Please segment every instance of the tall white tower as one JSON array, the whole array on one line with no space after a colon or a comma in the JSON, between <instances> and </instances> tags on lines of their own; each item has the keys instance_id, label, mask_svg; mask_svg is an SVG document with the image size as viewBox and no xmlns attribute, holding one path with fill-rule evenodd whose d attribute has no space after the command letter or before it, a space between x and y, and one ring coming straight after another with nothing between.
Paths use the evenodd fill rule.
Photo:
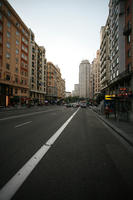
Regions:
<instances>
[{"instance_id":1,"label":"tall white tower","mask_svg":"<svg viewBox=\"0 0 133 200\"><path fill-rule=\"evenodd\" d=\"M81 97L88 98L89 96L89 85L90 69L90 64L88 60L83 60L79 66L79 96Z\"/></svg>"}]
</instances>

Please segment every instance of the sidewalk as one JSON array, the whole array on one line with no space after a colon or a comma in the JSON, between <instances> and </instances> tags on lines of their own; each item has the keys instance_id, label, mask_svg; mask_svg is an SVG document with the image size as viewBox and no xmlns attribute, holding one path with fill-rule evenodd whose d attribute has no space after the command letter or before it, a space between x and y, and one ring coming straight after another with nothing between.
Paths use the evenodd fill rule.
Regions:
<instances>
[{"instance_id":1,"label":"sidewalk","mask_svg":"<svg viewBox=\"0 0 133 200\"><path fill-rule=\"evenodd\" d=\"M22 105L24 106L18 105L16 106L4 107L0 107L0 112L10 111L21 110L32 109L45 107L45 105L41 106L36 105L28 107L27 105Z\"/></svg>"},{"instance_id":2,"label":"sidewalk","mask_svg":"<svg viewBox=\"0 0 133 200\"><path fill-rule=\"evenodd\" d=\"M131 145L133 146L133 122L125 121L123 121L115 119L114 115L111 114L108 119L104 116L106 115L100 114L98 112L97 113L95 109L94 111L92 107L92 109L101 120L103 121L116 132L123 138Z\"/></svg>"},{"instance_id":3,"label":"sidewalk","mask_svg":"<svg viewBox=\"0 0 133 200\"><path fill-rule=\"evenodd\" d=\"M20 110L24 110L28 108L29 107L25 106L18 105L16 106L4 107L0 107L0 112L11 111Z\"/></svg>"}]
</instances>

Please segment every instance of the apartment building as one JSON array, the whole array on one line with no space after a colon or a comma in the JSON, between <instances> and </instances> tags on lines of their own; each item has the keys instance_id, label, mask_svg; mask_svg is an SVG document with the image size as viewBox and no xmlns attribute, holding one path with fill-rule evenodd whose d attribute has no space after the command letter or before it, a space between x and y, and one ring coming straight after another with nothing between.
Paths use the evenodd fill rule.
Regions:
<instances>
[{"instance_id":1,"label":"apartment building","mask_svg":"<svg viewBox=\"0 0 133 200\"><path fill-rule=\"evenodd\" d=\"M93 64L93 74L94 88L94 99L96 99L96 98L100 92L100 50L97 50L96 57L95 59L94 57Z\"/></svg>"},{"instance_id":2,"label":"apartment building","mask_svg":"<svg viewBox=\"0 0 133 200\"><path fill-rule=\"evenodd\" d=\"M109 43L109 20L107 19L106 25L101 27L101 31L100 32L101 36L100 47L100 78L101 92L105 92L105 91L107 88L109 84L110 78L110 60Z\"/></svg>"},{"instance_id":3,"label":"apartment building","mask_svg":"<svg viewBox=\"0 0 133 200\"><path fill-rule=\"evenodd\" d=\"M28 72L29 44L29 30L27 27L15 11L8 2L9 1L2 0L4 1L0 1L0 105L2 106L6 106L11 105L15 103L24 103L28 97L29 95L28 91L29 89L28 76L29 70Z\"/></svg>"},{"instance_id":4,"label":"apartment building","mask_svg":"<svg viewBox=\"0 0 133 200\"><path fill-rule=\"evenodd\" d=\"M57 100L58 93L57 84L57 69L53 63L51 62L47 62L47 100L52 101L50 102L55 101Z\"/></svg>"},{"instance_id":5,"label":"apartment building","mask_svg":"<svg viewBox=\"0 0 133 200\"><path fill-rule=\"evenodd\" d=\"M74 90L72 92L72 96L79 96L79 84L74 84Z\"/></svg>"},{"instance_id":6,"label":"apartment building","mask_svg":"<svg viewBox=\"0 0 133 200\"><path fill-rule=\"evenodd\" d=\"M39 103L43 104L45 100L46 92L47 71L46 59L45 54L45 48L37 45L36 41L35 43L35 38L34 34L30 29L30 36L29 53L29 94L30 100L34 103Z\"/></svg>"},{"instance_id":7,"label":"apartment building","mask_svg":"<svg viewBox=\"0 0 133 200\"><path fill-rule=\"evenodd\" d=\"M93 101L94 97L94 72L93 71L94 69L93 60L90 66L90 72L89 85L89 97L90 101Z\"/></svg>"},{"instance_id":8,"label":"apartment building","mask_svg":"<svg viewBox=\"0 0 133 200\"><path fill-rule=\"evenodd\" d=\"M85 98L89 98L89 85L90 69L90 64L88 60L84 60L80 63L79 68L79 96Z\"/></svg>"},{"instance_id":9,"label":"apartment building","mask_svg":"<svg viewBox=\"0 0 133 200\"><path fill-rule=\"evenodd\" d=\"M61 77L61 98L64 99L65 97L65 79L62 79Z\"/></svg>"},{"instance_id":10,"label":"apartment building","mask_svg":"<svg viewBox=\"0 0 133 200\"><path fill-rule=\"evenodd\" d=\"M125 39L123 33L123 28L125 24L125 1L117 0L110 0L109 5L109 44L110 62L110 80L109 85L110 83L110 89L111 93L118 93L119 87L123 86L124 82L120 81L119 80L120 76L125 72Z\"/></svg>"},{"instance_id":11,"label":"apartment building","mask_svg":"<svg viewBox=\"0 0 133 200\"><path fill-rule=\"evenodd\" d=\"M124 84L126 91L126 92L128 95L128 99L130 100L131 104L131 108L133 111L133 99L131 98L133 94L133 30L133 1L131 0L126 0L125 3L125 25L123 33L125 37L125 73L125 79ZM132 117L133 119L133 116Z\"/></svg>"},{"instance_id":12,"label":"apartment building","mask_svg":"<svg viewBox=\"0 0 133 200\"><path fill-rule=\"evenodd\" d=\"M61 93L62 86L61 83L62 85L61 79L61 75L60 68L57 66L55 66L57 75L56 77L57 87L57 100L61 99L62 98Z\"/></svg>"},{"instance_id":13,"label":"apartment building","mask_svg":"<svg viewBox=\"0 0 133 200\"><path fill-rule=\"evenodd\" d=\"M47 62L47 100L48 100L52 102L58 101L64 98L65 96L65 81L66 80L62 79L60 69L57 65L56 67L52 62Z\"/></svg>"}]
</instances>

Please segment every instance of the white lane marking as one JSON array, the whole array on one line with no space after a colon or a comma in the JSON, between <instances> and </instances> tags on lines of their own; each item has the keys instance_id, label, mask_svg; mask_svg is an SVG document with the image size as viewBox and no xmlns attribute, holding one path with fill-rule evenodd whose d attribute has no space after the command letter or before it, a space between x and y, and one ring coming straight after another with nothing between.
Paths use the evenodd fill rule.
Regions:
<instances>
[{"instance_id":1,"label":"white lane marking","mask_svg":"<svg viewBox=\"0 0 133 200\"><path fill-rule=\"evenodd\" d=\"M16 125L15 128L17 128L30 123L33 121L28 121L30 122L26 122L21 124Z\"/></svg>"},{"instance_id":2,"label":"white lane marking","mask_svg":"<svg viewBox=\"0 0 133 200\"><path fill-rule=\"evenodd\" d=\"M47 152L51 147L51 146L56 140L60 135L65 128L76 114L78 112L79 108L78 108L76 112L63 124L49 140L37 151L23 167L7 182L0 191L0 200L11 200L11 199L24 182L30 174L40 161Z\"/></svg>"},{"instance_id":3,"label":"white lane marking","mask_svg":"<svg viewBox=\"0 0 133 200\"><path fill-rule=\"evenodd\" d=\"M78 111L79 109L79 107L75 113L73 113L73 115L62 125L56 132L46 143L46 145L52 145L60 135L65 128L72 119L76 114Z\"/></svg>"}]
</instances>

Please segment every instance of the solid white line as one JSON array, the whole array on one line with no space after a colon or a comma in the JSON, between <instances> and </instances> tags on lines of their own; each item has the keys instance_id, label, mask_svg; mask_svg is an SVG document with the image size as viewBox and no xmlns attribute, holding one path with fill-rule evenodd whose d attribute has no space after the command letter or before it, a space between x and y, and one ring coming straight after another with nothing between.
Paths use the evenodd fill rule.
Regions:
<instances>
[{"instance_id":1,"label":"solid white line","mask_svg":"<svg viewBox=\"0 0 133 200\"><path fill-rule=\"evenodd\" d=\"M39 162L51 147L51 146L57 139L65 128L76 114L78 112L79 108L78 108L76 112L65 122L47 142L38 150L24 166L12 177L0 191L0 200L10 200L21 186L33 170Z\"/></svg>"},{"instance_id":2,"label":"solid white line","mask_svg":"<svg viewBox=\"0 0 133 200\"><path fill-rule=\"evenodd\" d=\"M52 145L60 135L65 128L72 119L76 114L80 108L78 108L76 112L62 125L57 131L46 143L46 145Z\"/></svg>"},{"instance_id":3,"label":"solid white line","mask_svg":"<svg viewBox=\"0 0 133 200\"><path fill-rule=\"evenodd\" d=\"M15 128L17 128L30 123L33 121L28 121L30 122L26 122L15 126Z\"/></svg>"}]
</instances>

